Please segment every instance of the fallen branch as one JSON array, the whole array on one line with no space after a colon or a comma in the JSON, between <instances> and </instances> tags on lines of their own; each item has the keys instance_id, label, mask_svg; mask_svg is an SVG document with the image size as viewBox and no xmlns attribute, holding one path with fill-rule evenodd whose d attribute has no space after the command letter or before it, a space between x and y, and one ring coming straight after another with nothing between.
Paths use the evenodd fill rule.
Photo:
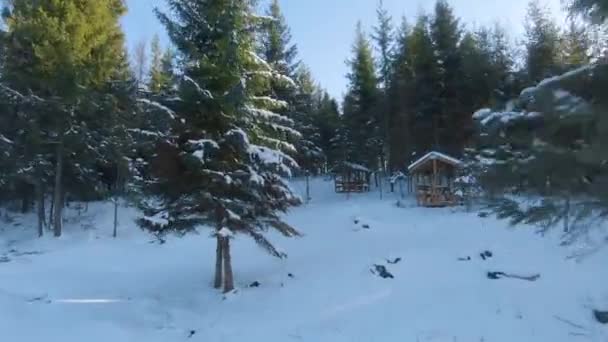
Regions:
<instances>
[{"instance_id":1,"label":"fallen branch","mask_svg":"<svg viewBox=\"0 0 608 342\"><path fill-rule=\"evenodd\" d=\"M538 280L541 276L538 274L527 276L518 275L514 274L509 274L502 272L488 272L487 274L487 278L495 280L503 278L509 278L522 280L529 281L534 281Z\"/></svg>"},{"instance_id":2,"label":"fallen branch","mask_svg":"<svg viewBox=\"0 0 608 342\"><path fill-rule=\"evenodd\" d=\"M556 315L552 316L557 320L568 325L577 329L583 330L588 332L589 330L585 327L568 320Z\"/></svg>"}]
</instances>

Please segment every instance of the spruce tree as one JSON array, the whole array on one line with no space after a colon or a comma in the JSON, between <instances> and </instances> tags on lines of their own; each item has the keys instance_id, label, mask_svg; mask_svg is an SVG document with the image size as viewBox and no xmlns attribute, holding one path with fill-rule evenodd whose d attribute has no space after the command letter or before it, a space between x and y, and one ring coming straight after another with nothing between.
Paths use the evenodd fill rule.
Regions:
<instances>
[{"instance_id":1,"label":"spruce tree","mask_svg":"<svg viewBox=\"0 0 608 342\"><path fill-rule=\"evenodd\" d=\"M383 153L381 118L378 113L378 105L379 91L377 85L377 80L370 43L362 29L361 23L357 24L355 42L353 46L353 56L348 62L350 69L348 76L349 83L348 90L344 100L344 117L349 144L346 153L346 158L350 161L363 164L375 170L379 165L380 161L378 157Z\"/></svg>"},{"instance_id":2,"label":"spruce tree","mask_svg":"<svg viewBox=\"0 0 608 342\"><path fill-rule=\"evenodd\" d=\"M272 68L285 78L290 78L296 81L296 85L280 81L271 81L269 94L285 104L282 108L275 108L276 111L292 120L292 126L303 134L293 142L297 151L290 152L295 157L302 169L313 172L320 167L324 159L323 153L317 145L312 115L314 111L313 105L314 82L308 69L298 60L297 51L297 46L291 42L292 38L289 27L281 10L278 0L273 0L266 13L271 19L264 24L261 34L261 49L263 55Z\"/></svg>"},{"instance_id":3,"label":"spruce tree","mask_svg":"<svg viewBox=\"0 0 608 342\"><path fill-rule=\"evenodd\" d=\"M319 142L318 146L323 150L326 158L326 170L334 167L339 161L343 160L344 154L341 148L342 141L338 138L341 125L341 118L339 110L339 106L336 100L330 97L329 93L325 92L320 96L319 104L316 107L316 111L314 116L315 120L315 127L317 128L319 136Z\"/></svg>"},{"instance_id":4,"label":"spruce tree","mask_svg":"<svg viewBox=\"0 0 608 342\"><path fill-rule=\"evenodd\" d=\"M268 109L275 105L280 107L283 103L269 96L262 99L260 94L268 94L268 86L273 82L295 83L275 69L262 57L255 53L255 29L266 23L267 19L253 14L251 1L245 0L227 1L213 0L198 1L195 7L187 0L167 0L171 13L156 12L166 28L183 61L183 77L180 83L178 99L164 97L164 102L144 101L149 105L164 111L174 119L170 134L162 137L156 157L142 174L151 177L144 184L144 193L157 200L143 203L147 214L139 223L158 235L173 231L185 233L206 225L213 227L217 243L215 287L230 291L234 288L231 258L230 239L237 233L247 235L274 256L285 257L284 253L273 246L263 233L269 228L274 228L287 237L298 235L297 231L282 220L278 213L299 202L280 175L288 175L295 161L279 149L293 149L291 144L274 136L277 131L298 133L283 125L290 120Z\"/></svg>"},{"instance_id":5,"label":"spruce tree","mask_svg":"<svg viewBox=\"0 0 608 342\"><path fill-rule=\"evenodd\" d=\"M576 68L590 63L591 59L589 54L591 47L591 43L588 28L572 19L570 19L568 27L562 36L561 47L561 59L560 64L569 69Z\"/></svg>"},{"instance_id":6,"label":"spruce tree","mask_svg":"<svg viewBox=\"0 0 608 342\"><path fill-rule=\"evenodd\" d=\"M149 75L148 88L150 91L155 93L168 92L173 85L174 81L173 79L174 75L174 55L171 49L166 49L163 53L160 43L160 39L157 34L153 39L151 45L151 59Z\"/></svg>"},{"instance_id":7,"label":"spruce tree","mask_svg":"<svg viewBox=\"0 0 608 342\"><path fill-rule=\"evenodd\" d=\"M567 0L566 3L570 12L583 15L587 19L595 23L601 23L605 22L608 17L608 3L604 0Z\"/></svg>"},{"instance_id":8,"label":"spruce tree","mask_svg":"<svg viewBox=\"0 0 608 342\"><path fill-rule=\"evenodd\" d=\"M394 29L392 23L392 18L384 7L383 0L379 0L377 10L377 25L374 29L374 33L372 37L375 43L379 55L377 59L378 80L380 91L377 109L378 122L379 126L378 138L382 147L380 155L380 162L383 169L385 168L386 164L385 156L389 153L389 148L388 144L389 138L389 123L391 120L389 111L388 94L389 85L392 73L394 48Z\"/></svg>"},{"instance_id":9,"label":"spruce tree","mask_svg":"<svg viewBox=\"0 0 608 342\"><path fill-rule=\"evenodd\" d=\"M462 72L462 57L458 47L461 37L461 30L458 19L453 15L453 10L445 0L438 0L435 7L435 12L430 27L431 36L433 41L435 58L438 68L438 72L440 81L438 91L439 110L436 116L434 126L434 138L435 148L454 154L459 155L467 141L473 124L470 119L470 114L475 108L461 103L468 94L463 94L461 85L463 77Z\"/></svg>"},{"instance_id":10,"label":"spruce tree","mask_svg":"<svg viewBox=\"0 0 608 342\"><path fill-rule=\"evenodd\" d=\"M589 65L545 81L525 91L507 108L500 111L482 110L475 115L482 128L482 147L477 158L481 166L478 178L486 191L491 195L490 204L501 218L509 218L513 224L524 223L540 225L543 232L556 226L561 226L567 243L574 241L588 232L596 223L595 219L605 218L608 211L608 179L606 175L606 152L600 146L604 143L606 102L601 90L608 80L608 70L605 65ZM522 198L530 199L523 203Z\"/></svg>"},{"instance_id":11,"label":"spruce tree","mask_svg":"<svg viewBox=\"0 0 608 342\"><path fill-rule=\"evenodd\" d=\"M528 11L525 24L526 32L526 39L525 43L526 51L526 57L525 62L529 80L533 83L539 82L543 79L556 74L560 72L559 63L559 30L554 21L551 17L546 7L542 7L539 0L532 0L528 6Z\"/></svg>"},{"instance_id":12,"label":"spruce tree","mask_svg":"<svg viewBox=\"0 0 608 342\"><path fill-rule=\"evenodd\" d=\"M384 7L383 0L380 0L376 11L377 15L377 26L374 27L374 32L373 37L379 55L378 58L378 76L379 86L385 89L387 88L391 78L392 72L394 48L394 30L392 22L392 18L388 12Z\"/></svg>"},{"instance_id":13,"label":"spruce tree","mask_svg":"<svg viewBox=\"0 0 608 342\"><path fill-rule=\"evenodd\" d=\"M413 80L411 61L410 41L411 29L405 17L404 17L397 35L393 64L391 68L392 72L387 93L388 117L388 127L389 163L391 172L396 172L403 171L406 165L410 160L410 156L413 150L410 128L410 121L412 117L413 100L411 96L412 92Z\"/></svg>"},{"instance_id":14,"label":"spruce tree","mask_svg":"<svg viewBox=\"0 0 608 342\"><path fill-rule=\"evenodd\" d=\"M5 31L4 38L4 67L1 80L14 92L16 98L26 99L35 97L36 109L26 113L30 120L37 123L37 138L28 140L28 154L23 158L26 164L36 163L37 167L28 168L36 178L45 174L53 174L54 232L57 237L62 233L62 211L66 190L81 186L87 187L94 192L95 185L82 181L85 174L91 174L92 170L87 166L92 164L98 151L96 146L100 132L92 130L98 119L92 109L100 99L96 94L102 93L107 84L121 73L122 63L117 63L124 55L124 41L119 19L126 10L121 0L105 0L96 2L69 0L59 0L51 2L36 2L17 0L10 2L4 10ZM54 164L53 170L42 167ZM79 177L63 177L71 174Z\"/></svg>"},{"instance_id":15,"label":"spruce tree","mask_svg":"<svg viewBox=\"0 0 608 342\"><path fill-rule=\"evenodd\" d=\"M425 15L419 16L410 36L408 49L410 66L412 75L411 94L407 97L411 98L411 116L408 121L410 129L412 145L412 157L420 156L428 151L436 148L440 139L439 125L442 102L440 101L441 77L441 68L435 57L435 51L429 29L429 18Z\"/></svg>"}]
</instances>

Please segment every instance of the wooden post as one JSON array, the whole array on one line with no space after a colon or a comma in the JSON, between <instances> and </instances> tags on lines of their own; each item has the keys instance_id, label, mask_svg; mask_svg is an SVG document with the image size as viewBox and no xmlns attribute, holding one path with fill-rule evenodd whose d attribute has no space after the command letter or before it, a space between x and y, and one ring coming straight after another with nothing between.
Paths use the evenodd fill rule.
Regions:
<instances>
[{"instance_id":1,"label":"wooden post","mask_svg":"<svg viewBox=\"0 0 608 342\"><path fill-rule=\"evenodd\" d=\"M437 160L433 158L433 175L431 193L431 200L433 205L435 205L438 197L437 192Z\"/></svg>"}]
</instances>

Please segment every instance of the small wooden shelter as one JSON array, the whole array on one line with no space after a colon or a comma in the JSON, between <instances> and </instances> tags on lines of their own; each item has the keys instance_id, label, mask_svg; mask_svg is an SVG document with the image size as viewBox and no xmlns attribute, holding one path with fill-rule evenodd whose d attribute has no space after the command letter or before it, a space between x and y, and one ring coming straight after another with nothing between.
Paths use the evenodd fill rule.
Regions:
<instances>
[{"instance_id":1,"label":"small wooden shelter","mask_svg":"<svg viewBox=\"0 0 608 342\"><path fill-rule=\"evenodd\" d=\"M348 162L343 162L335 166L333 170L335 185L335 191L338 193L367 192L370 190L371 170L361 165Z\"/></svg>"},{"instance_id":2,"label":"small wooden shelter","mask_svg":"<svg viewBox=\"0 0 608 342\"><path fill-rule=\"evenodd\" d=\"M459 198L455 195L454 180L456 176L457 170L463 167L463 163L459 160L442 153L433 151L427 154L410 165L408 169L410 176L410 180L415 188L418 205L429 207L442 207L456 205L459 203Z\"/></svg>"}]
</instances>

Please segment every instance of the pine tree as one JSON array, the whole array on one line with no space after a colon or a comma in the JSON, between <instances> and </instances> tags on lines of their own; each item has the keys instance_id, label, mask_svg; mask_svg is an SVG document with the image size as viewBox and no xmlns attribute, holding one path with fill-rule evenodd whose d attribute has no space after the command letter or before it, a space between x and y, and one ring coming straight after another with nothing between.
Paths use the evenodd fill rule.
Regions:
<instances>
[{"instance_id":1,"label":"pine tree","mask_svg":"<svg viewBox=\"0 0 608 342\"><path fill-rule=\"evenodd\" d=\"M606 126L603 113L606 105L600 90L608 80L608 70L605 65L586 66L543 82L525 91L513 102L512 107L504 111L482 110L475 115L482 127L482 138L486 144L478 157L483 168L478 176L484 188L492 193L491 204L501 218L509 218L513 224L524 223L540 225L544 231L559 225L563 227L565 242L571 242L588 232L595 219L604 217L608 211L608 179L606 175L606 153L600 151ZM512 194L534 199L522 205L521 201L513 200Z\"/></svg>"},{"instance_id":2,"label":"pine tree","mask_svg":"<svg viewBox=\"0 0 608 342\"><path fill-rule=\"evenodd\" d=\"M160 39L157 34L153 39L151 45L151 59L149 76L148 89L153 93L169 92L174 82L174 55L170 48L163 52L160 43Z\"/></svg>"},{"instance_id":3,"label":"pine tree","mask_svg":"<svg viewBox=\"0 0 608 342\"><path fill-rule=\"evenodd\" d=\"M546 8L541 6L539 0L532 0L529 4L525 25L526 31L526 39L525 43L526 49L526 67L529 79L533 83L540 81L559 72L559 42L560 38L559 34L559 30Z\"/></svg>"},{"instance_id":4,"label":"pine tree","mask_svg":"<svg viewBox=\"0 0 608 342\"><path fill-rule=\"evenodd\" d=\"M97 118L91 110L95 105L95 94L100 92L119 73L122 63L116 63L124 54L124 41L118 18L127 10L121 0L105 0L93 3L71 0L59 0L51 2L36 2L17 0L10 2L4 12L6 32L4 38L5 63L2 75L3 82L14 92L16 98L26 99L35 96L38 103L34 111L27 113L32 121L38 123L36 139L28 139L30 153L22 159L27 165L36 162L37 167L27 168L33 172L34 178L54 172L54 234L60 236L62 229L62 212L66 189L73 188L80 184L89 187L93 185L80 182L82 178L63 177L69 174L83 175L92 171L81 166L81 161L92 161L97 151L93 139L99 133L92 131ZM54 164L54 171L42 167L50 165L49 160ZM45 183L37 180L36 184Z\"/></svg>"},{"instance_id":5,"label":"pine tree","mask_svg":"<svg viewBox=\"0 0 608 342\"><path fill-rule=\"evenodd\" d=\"M404 17L397 35L395 51L389 88L387 92L388 96L388 127L389 163L391 172L396 172L403 171L413 150L410 130L410 120L413 112L412 108L413 100L410 96L413 91L412 86L414 82L412 73L410 44L411 36L411 29L405 17Z\"/></svg>"},{"instance_id":6,"label":"pine tree","mask_svg":"<svg viewBox=\"0 0 608 342\"><path fill-rule=\"evenodd\" d=\"M348 62L350 69L348 76L349 81L348 92L344 100L344 117L348 139L351 145L346 152L347 159L353 162L364 164L373 169L377 168L380 161L378 157L383 153L381 118L378 114L378 102L379 92L377 86L377 81L370 43L362 29L361 22L357 25L355 42L353 46L353 57Z\"/></svg>"},{"instance_id":7,"label":"pine tree","mask_svg":"<svg viewBox=\"0 0 608 342\"><path fill-rule=\"evenodd\" d=\"M388 94L389 85L392 73L394 48L394 29L392 23L392 18L384 7L383 0L379 0L377 10L377 25L374 29L373 39L379 54L377 65L378 73L378 85L381 90L377 108L378 123L379 127L378 138L381 145L380 163L383 170L386 166L385 156L389 153L388 139L389 141L389 123L391 120L389 111Z\"/></svg>"},{"instance_id":8,"label":"pine tree","mask_svg":"<svg viewBox=\"0 0 608 342\"><path fill-rule=\"evenodd\" d=\"M158 13L158 17L165 26L184 63L182 67L184 76L180 83L179 100L166 97L164 103L144 101L147 105L163 110L175 119L169 136L163 136L155 159L142 174L150 174L150 180L144 183L144 192L159 200L145 203L147 216L141 220L143 226L158 234L174 231L185 233L204 225L213 227L217 242L215 287L230 291L234 288L230 247L230 239L237 233L248 235L275 257L285 257L284 253L273 246L262 234L272 227L288 237L298 235L297 231L283 221L278 213L298 203L280 174L288 174L295 161L279 149L293 149L287 141L271 137L280 131L286 134L298 133L283 125L290 120L268 108L273 106L282 107L282 102L267 96L262 99L261 94L268 94L268 84L281 81L295 85L255 52L255 29L266 23L266 18L254 15L250 1L244 0L229 1L211 0L199 1L195 7L188 0L167 0L171 14Z\"/></svg>"},{"instance_id":9,"label":"pine tree","mask_svg":"<svg viewBox=\"0 0 608 342\"><path fill-rule=\"evenodd\" d=\"M601 23L605 22L608 17L608 3L604 0L568 0L566 2L571 13L576 13L581 15L595 23Z\"/></svg>"},{"instance_id":10,"label":"pine tree","mask_svg":"<svg viewBox=\"0 0 608 342\"><path fill-rule=\"evenodd\" d=\"M392 18L388 12L384 7L383 0L380 0L376 11L377 15L377 25L374 29L374 33L373 38L379 54L378 63L379 76L378 79L380 87L387 89L390 81L392 73L393 60L394 30L392 22Z\"/></svg>"},{"instance_id":11,"label":"pine tree","mask_svg":"<svg viewBox=\"0 0 608 342\"><path fill-rule=\"evenodd\" d=\"M302 169L313 173L324 161L323 153L315 141L316 137L316 129L313 125L313 95L315 91L311 73L297 58L297 46L291 42L292 38L289 27L282 13L278 0L273 0L266 13L272 19L265 24L262 34L262 53L269 64L285 78L293 78L296 82L295 87L291 84L280 81L271 83L270 95L287 104L282 108L274 109L293 121L292 126L303 134L300 138L294 141L297 153L293 153Z\"/></svg>"},{"instance_id":12,"label":"pine tree","mask_svg":"<svg viewBox=\"0 0 608 342\"><path fill-rule=\"evenodd\" d=\"M521 91L521 87L517 84L514 73L515 61L514 52L508 35L504 27L495 22L491 32L491 57L493 74L497 83L492 98L492 104L498 106L506 104L506 102L513 98Z\"/></svg>"},{"instance_id":13,"label":"pine tree","mask_svg":"<svg viewBox=\"0 0 608 342\"><path fill-rule=\"evenodd\" d=\"M462 94L462 57L458 48L461 37L461 30L459 21L455 16L452 9L445 0L437 0L434 16L430 26L430 30L435 52L435 58L438 68L440 81L439 86L439 111L436 116L434 124L434 130L435 148L454 154L459 155L468 141L472 126L470 119L470 114L475 108L463 104L461 100L470 94Z\"/></svg>"},{"instance_id":14,"label":"pine tree","mask_svg":"<svg viewBox=\"0 0 608 342\"><path fill-rule=\"evenodd\" d=\"M319 136L319 141L318 145L324 152L326 159L326 169L332 169L339 161L343 160L344 152L341 150L343 142L339 138L339 133L341 126L341 118L337 101L331 97L326 91L319 97L321 97L314 116L315 120L315 127L317 127Z\"/></svg>"},{"instance_id":15,"label":"pine tree","mask_svg":"<svg viewBox=\"0 0 608 342\"><path fill-rule=\"evenodd\" d=\"M440 99L440 66L436 59L433 43L429 29L429 17L421 14L412 30L409 41L409 61L412 75L411 94L407 97L411 98L411 111L412 115L409 120L412 145L412 156L421 155L437 147L440 136L439 127L439 116L442 106Z\"/></svg>"},{"instance_id":16,"label":"pine tree","mask_svg":"<svg viewBox=\"0 0 608 342\"><path fill-rule=\"evenodd\" d=\"M591 47L591 43L588 28L581 24L577 23L574 19L570 19L569 26L562 36L561 49L561 53L562 61L559 63L569 69L576 68L589 63L591 59L589 54Z\"/></svg>"}]
</instances>

